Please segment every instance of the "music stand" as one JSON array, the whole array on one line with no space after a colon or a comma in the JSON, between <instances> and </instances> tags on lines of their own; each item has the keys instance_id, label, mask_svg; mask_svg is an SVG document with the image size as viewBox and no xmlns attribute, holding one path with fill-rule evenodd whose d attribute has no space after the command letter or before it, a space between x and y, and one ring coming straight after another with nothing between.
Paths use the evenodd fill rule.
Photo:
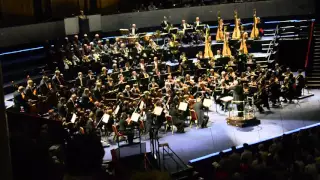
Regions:
<instances>
[{"instance_id":1,"label":"music stand","mask_svg":"<svg viewBox=\"0 0 320 180\"><path fill-rule=\"evenodd\" d=\"M114 115L117 115L120 109L120 106L118 104L114 112Z\"/></svg>"},{"instance_id":2,"label":"music stand","mask_svg":"<svg viewBox=\"0 0 320 180\"><path fill-rule=\"evenodd\" d=\"M141 80L140 78L140 83L145 86L146 84L147 86L149 82L149 78L142 78Z\"/></svg>"},{"instance_id":3,"label":"music stand","mask_svg":"<svg viewBox=\"0 0 320 180\"><path fill-rule=\"evenodd\" d=\"M160 116L163 110L163 108L158 106L157 105L154 109L153 114L157 115L155 116Z\"/></svg>"},{"instance_id":4,"label":"music stand","mask_svg":"<svg viewBox=\"0 0 320 180\"><path fill-rule=\"evenodd\" d=\"M204 67L208 67L208 64L209 58L204 58L200 59L200 64L206 66Z\"/></svg>"},{"instance_id":5,"label":"music stand","mask_svg":"<svg viewBox=\"0 0 320 180\"><path fill-rule=\"evenodd\" d=\"M131 73L131 71L123 71L122 73L124 77L129 77L129 76Z\"/></svg>"},{"instance_id":6,"label":"music stand","mask_svg":"<svg viewBox=\"0 0 320 180\"><path fill-rule=\"evenodd\" d=\"M197 26L196 25L196 30L204 31L203 30L205 29L206 25L205 24L201 24Z\"/></svg>"},{"instance_id":7,"label":"music stand","mask_svg":"<svg viewBox=\"0 0 320 180\"><path fill-rule=\"evenodd\" d=\"M203 101L203 106L206 107L207 111L207 115L209 118L208 113L209 109L212 105L212 100L210 99L205 98Z\"/></svg>"},{"instance_id":8,"label":"music stand","mask_svg":"<svg viewBox=\"0 0 320 180\"><path fill-rule=\"evenodd\" d=\"M138 122L140 115L141 114L137 113L134 112L131 116L131 120L135 122Z\"/></svg>"},{"instance_id":9,"label":"music stand","mask_svg":"<svg viewBox=\"0 0 320 180\"><path fill-rule=\"evenodd\" d=\"M121 35L123 36L127 36L131 33L129 33L129 29L121 29L119 30Z\"/></svg>"},{"instance_id":10,"label":"music stand","mask_svg":"<svg viewBox=\"0 0 320 180\"><path fill-rule=\"evenodd\" d=\"M170 34L177 34L178 30L178 28L171 28L169 31Z\"/></svg>"},{"instance_id":11,"label":"music stand","mask_svg":"<svg viewBox=\"0 0 320 180\"><path fill-rule=\"evenodd\" d=\"M178 109L178 110L185 111L187 110L188 104L185 102L180 102Z\"/></svg>"},{"instance_id":12,"label":"music stand","mask_svg":"<svg viewBox=\"0 0 320 180\"><path fill-rule=\"evenodd\" d=\"M135 84L137 80L129 80L128 79L127 84L131 86L130 87L134 84Z\"/></svg>"},{"instance_id":13,"label":"music stand","mask_svg":"<svg viewBox=\"0 0 320 180\"><path fill-rule=\"evenodd\" d=\"M153 67L155 66L152 65L147 65L146 68L147 73L148 72L152 72L153 71Z\"/></svg>"},{"instance_id":14,"label":"music stand","mask_svg":"<svg viewBox=\"0 0 320 180\"><path fill-rule=\"evenodd\" d=\"M110 115L108 114L104 114L102 117L102 122L107 123L108 123L109 118L110 120Z\"/></svg>"},{"instance_id":15,"label":"music stand","mask_svg":"<svg viewBox=\"0 0 320 180\"><path fill-rule=\"evenodd\" d=\"M184 33L190 33L194 32L194 29L192 28L186 28L185 30L184 28Z\"/></svg>"}]
</instances>

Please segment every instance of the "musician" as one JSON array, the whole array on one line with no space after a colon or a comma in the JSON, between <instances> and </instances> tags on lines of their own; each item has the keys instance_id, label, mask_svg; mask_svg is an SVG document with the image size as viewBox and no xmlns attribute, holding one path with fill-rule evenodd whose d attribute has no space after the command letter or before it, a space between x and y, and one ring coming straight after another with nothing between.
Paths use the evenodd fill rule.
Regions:
<instances>
[{"instance_id":1,"label":"musician","mask_svg":"<svg viewBox=\"0 0 320 180\"><path fill-rule=\"evenodd\" d=\"M221 53L221 51L222 50L218 49L216 55L214 55L214 60L216 60L223 57Z\"/></svg>"},{"instance_id":2,"label":"musician","mask_svg":"<svg viewBox=\"0 0 320 180\"><path fill-rule=\"evenodd\" d=\"M180 26L180 29L184 30L191 27L190 26L188 23L187 24L185 20L182 20L182 22Z\"/></svg>"},{"instance_id":3,"label":"musician","mask_svg":"<svg viewBox=\"0 0 320 180\"><path fill-rule=\"evenodd\" d=\"M57 107L58 114L63 118L66 118L67 116L67 110L66 103L66 99L65 97L61 97L59 100Z\"/></svg>"},{"instance_id":4,"label":"musician","mask_svg":"<svg viewBox=\"0 0 320 180\"><path fill-rule=\"evenodd\" d=\"M123 96L129 98L132 96L130 89L130 85L126 85L125 88L122 93L123 93Z\"/></svg>"},{"instance_id":5,"label":"musician","mask_svg":"<svg viewBox=\"0 0 320 180\"><path fill-rule=\"evenodd\" d=\"M160 65L157 57L156 56L152 59L155 60L153 62L154 66L154 70L155 72L158 68L159 71L159 67Z\"/></svg>"},{"instance_id":6,"label":"musician","mask_svg":"<svg viewBox=\"0 0 320 180\"><path fill-rule=\"evenodd\" d=\"M37 90L32 80L28 80L27 83L27 87L25 89L25 99L28 100L37 100L38 98L37 94Z\"/></svg>"},{"instance_id":7,"label":"musician","mask_svg":"<svg viewBox=\"0 0 320 180\"><path fill-rule=\"evenodd\" d=\"M82 44L85 45L89 45L90 43L90 41L87 34L85 34L83 35Z\"/></svg>"},{"instance_id":8,"label":"musician","mask_svg":"<svg viewBox=\"0 0 320 180\"><path fill-rule=\"evenodd\" d=\"M154 89L159 88L159 86L156 82L154 78L153 77L151 83L149 83L148 88L149 91L152 87Z\"/></svg>"},{"instance_id":9,"label":"musician","mask_svg":"<svg viewBox=\"0 0 320 180\"><path fill-rule=\"evenodd\" d=\"M82 108L87 109L91 109L93 106L93 100L91 96L90 91L88 88L85 88L81 98L81 102Z\"/></svg>"},{"instance_id":10,"label":"musician","mask_svg":"<svg viewBox=\"0 0 320 180\"><path fill-rule=\"evenodd\" d=\"M138 84L133 84L133 86L130 91L133 96L135 97L139 97L139 96L141 92L139 88Z\"/></svg>"},{"instance_id":11,"label":"musician","mask_svg":"<svg viewBox=\"0 0 320 180\"><path fill-rule=\"evenodd\" d=\"M73 115L71 114L76 112L76 106L77 96L76 94L72 94L70 98L67 102L66 104L67 110L67 112L68 116Z\"/></svg>"},{"instance_id":12,"label":"musician","mask_svg":"<svg viewBox=\"0 0 320 180\"><path fill-rule=\"evenodd\" d=\"M243 111L243 102L244 100L243 87L239 81L237 80L236 79L233 83L233 85L228 88L231 90L233 90L233 100L237 106L237 110L239 111ZM239 112L238 115L238 117L243 117L243 112Z\"/></svg>"},{"instance_id":13,"label":"musician","mask_svg":"<svg viewBox=\"0 0 320 180\"><path fill-rule=\"evenodd\" d=\"M150 38L148 46L153 52L154 53L156 53L158 49L158 45L151 39Z\"/></svg>"},{"instance_id":14,"label":"musician","mask_svg":"<svg viewBox=\"0 0 320 180\"><path fill-rule=\"evenodd\" d=\"M92 40L94 46L97 46L99 41L101 41L100 38L99 34L95 34L95 38L94 36L93 42Z\"/></svg>"},{"instance_id":15,"label":"musician","mask_svg":"<svg viewBox=\"0 0 320 180\"><path fill-rule=\"evenodd\" d=\"M43 75L41 80L40 82L39 89L39 93L43 95L47 95L49 92L51 88L52 90L51 83L49 84L48 80L49 82L49 80L47 76L45 75Z\"/></svg>"},{"instance_id":16,"label":"musician","mask_svg":"<svg viewBox=\"0 0 320 180\"><path fill-rule=\"evenodd\" d=\"M206 128L207 126L207 125L209 118L208 116L204 115L204 108L203 103L200 97L199 96L196 100L196 102L193 106L193 108L195 111L197 115L198 121L198 125L202 128Z\"/></svg>"},{"instance_id":17,"label":"musician","mask_svg":"<svg viewBox=\"0 0 320 180\"><path fill-rule=\"evenodd\" d=\"M162 29L166 31L169 31L169 28L171 25L170 21L169 23L166 16L164 16L164 19L161 24Z\"/></svg>"},{"instance_id":18,"label":"musician","mask_svg":"<svg viewBox=\"0 0 320 180\"><path fill-rule=\"evenodd\" d=\"M296 81L296 94L297 96L301 96L302 94L303 87L304 89L305 87L305 79L302 73L304 72L300 69L298 71L298 75L295 77Z\"/></svg>"},{"instance_id":19,"label":"musician","mask_svg":"<svg viewBox=\"0 0 320 180\"><path fill-rule=\"evenodd\" d=\"M128 143L131 144L133 143L134 134L133 130L134 126L133 125L133 121L131 120L131 116L130 114L126 114L126 112L122 112L121 117L120 115L119 128L119 132L122 134L126 135L128 138Z\"/></svg>"},{"instance_id":20,"label":"musician","mask_svg":"<svg viewBox=\"0 0 320 180\"><path fill-rule=\"evenodd\" d=\"M144 49L142 45L138 42L135 42L135 47L138 54L142 54L141 53Z\"/></svg>"},{"instance_id":21,"label":"musician","mask_svg":"<svg viewBox=\"0 0 320 180\"><path fill-rule=\"evenodd\" d=\"M77 45L77 47L81 47L82 45L81 41L79 39L78 35L75 35L73 39L73 42L72 43L74 46Z\"/></svg>"},{"instance_id":22,"label":"musician","mask_svg":"<svg viewBox=\"0 0 320 180\"><path fill-rule=\"evenodd\" d=\"M85 85L86 87L86 84L87 80L83 76L82 72L78 72L78 76L75 81L75 86L80 88L80 89L84 87Z\"/></svg>"},{"instance_id":23,"label":"musician","mask_svg":"<svg viewBox=\"0 0 320 180\"><path fill-rule=\"evenodd\" d=\"M101 83L106 83L109 77L107 68L106 67L102 67L101 71L102 71L100 75L100 80L103 82Z\"/></svg>"},{"instance_id":24,"label":"musician","mask_svg":"<svg viewBox=\"0 0 320 180\"><path fill-rule=\"evenodd\" d=\"M138 28L137 29L136 24L132 24L132 26L129 31L131 36L135 36L137 34Z\"/></svg>"},{"instance_id":25,"label":"musician","mask_svg":"<svg viewBox=\"0 0 320 180\"><path fill-rule=\"evenodd\" d=\"M14 108L19 112L23 111L22 110L21 107L22 107L24 112L29 112L29 107L28 102L25 95L24 91L24 87L23 86L19 86L17 91L14 92L13 96Z\"/></svg>"},{"instance_id":26,"label":"musician","mask_svg":"<svg viewBox=\"0 0 320 180\"><path fill-rule=\"evenodd\" d=\"M55 74L52 78L52 82L53 84L57 89L62 88L64 87L65 83L64 79L62 75L58 69L57 71L56 69Z\"/></svg>"},{"instance_id":27,"label":"musician","mask_svg":"<svg viewBox=\"0 0 320 180\"><path fill-rule=\"evenodd\" d=\"M177 128L177 133L182 133L186 132L184 130L184 126L185 124L183 120L181 120L181 115L178 110L176 105L172 103L170 105L169 114L172 118L173 123Z\"/></svg>"},{"instance_id":28,"label":"musician","mask_svg":"<svg viewBox=\"0 0 320 180\"><path fill-rule=\"evenodd\" d=\"M101 90L102 85L99 81L98 83L97 81L96 86L93 91L93 96L95 100L95 101L99 101L99 103L102 99L102 88Z\"/></svg>"},{"instance_id":29,"label":"musician","mask_svg":"<svg viewBox=\"0 0 320 180\"><path fill-rule=\"evenodd\" d=\"M93 70L88 70L88 73L85 79L86 79L86 86L90 88L90 90L92 86L93 87L95 85L96 79L92 71Z\"/></svg>"},{"instance_id":30,"label":"musician","mask_svg":"<svg viewBox=\"0 0 320 180\"><path fill-rule=\"evenodd\" d=\"M194 23L194 28L197 28L197 26L201 25L200 18L198 17L196 17L196 19Z\"/></svg>"},{"instance_id":31,"label":"musician","mask_svg":"<svg viewBox=\"0 0 320 180\"><path fill-rule=\"evenodd\" d=\"M131 78L131 80L139 80L139 78L136 72L137 71L132 71L131 75L132 73Z\"/></svg>"}]
</instances>

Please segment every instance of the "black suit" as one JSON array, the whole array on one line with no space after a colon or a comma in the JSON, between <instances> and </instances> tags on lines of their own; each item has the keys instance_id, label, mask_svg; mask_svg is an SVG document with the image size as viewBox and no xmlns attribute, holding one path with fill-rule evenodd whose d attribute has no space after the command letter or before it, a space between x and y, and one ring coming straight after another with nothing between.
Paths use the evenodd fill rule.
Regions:
<instances>
[{"instance_id":1,"label":"black suit","mask_svg":"<svg viewBox=\"0 0 320 180\"><path fill-rule=\"evenodd\" d=\"M80 77L77 77L75 81L75 86L78 87L82 87L86 86L87 81L86 80L83 76L80 80ZM81 79L82 81L82 86L81 83Z\"/></svg>"},{"instance_id":2,"label":"black suit","mask_svg":"<svg viewBox=\"0 0 320 180\"><path fill-rule=\"evenodd\" d=\"M18 110L19 112L20 110L21 105L23 107L25 112L27 112L29 109L29 107L26 100L22 97L21 93L17 91L15 91L13 95L14 101L14 108Z\"/></svg>"},{"instance_id":3,"label":"black suit","mask_svg":"<svg viewBox=\"0 0 320 180\"><path fill-rule=\"evenodd\" d=\"M49 88L47 83L43 80L41 80L40 84L38 88L39 88L39 93L43 95L47 95L48 94L50 89Z\"/></svg>"},{"instance_id":4,"label":"black suit","mask_svg":"<svg viewBox=\"0 0 320 180\"><path fill-rule=\"evenodd\" d=\"M198 25L198 24L201 25L202 24L199 20L199 23L197 24L196 20L194 23L194 27L195 29Z\"/></svg>"},{"instance_id":5,"label":"black suit","mask_svg":"<svg viewBox=\"0 0 320 180\"><path fill-rule=\"evenodd\" d=\"M61 76L57 77L55 74L52 79L52 82L55 87L58 88L61 86L59 85L64 85L65 83L64 82L64 78Z\"/></svg>"},{"instance_id":6,"label":"black suit","mask_svg":"<svg viewBox=\"0 0 320 180\"><path fill-rule=\"evenodd\" d=\"M94 99L98 101L101 101L102 100L101 89L99 91L96 87L93 92Z\"/></svg>"},{"instance_id":7,"label":"black suit","mask_svg":"<svg viewBox=\"0 0 320 180\"><path fill-rule=\"evenodd\" d=\"M128 90L124 90L123 93L124 97L129 97L130 99L131 95L130 90L126 91Z\"/></svg>"},{"instance_id":8,"label":"black suit","mask_svg":"<svg viewBox=\"0 0 320 180\"><path fill-rule=\"evenodd\" d=\"M67 116L67 108L64 104L60 103L58 103L57 107L58 113L60 116L65 117Z\"/></svg>"},{"instance_id":9,"label":"black suit","mask_svg":"<svg viewBox=\"0 0 320 180\"><path fill-rule=\"evenodd\" d=\"M204 115L203 106L202 101L198 102L197 101L194 105L194 109L197 115L198 120L198 124L203 128L206 127L209 119L208 117Z\"/></svg>"},{"instance_id":10,"label":"black suit","mask_svg":"<svg viewBox=\"0 0 320 180\"><path fill-rule=\"evenodd\" d=\"M25 90L25 96L27 100L31 99L32 100L37 100L38 99L36 95L33 94L33 93L35 89L35 87L33 87L27 86Z\"/></svg>"},{"instance_id":11,"label":"black suit","mask_svg":"<svg viewBox=\"0 0 320 180\"><path fill-rule=\"evenodd\" d=\"M75 112L75 104L70 98L67 102L66 106L67 108L67 112L69 115Z\"/></svg>"},{"instance_id":12,"label":"black suit","mask_svg":"<svg viewBox=\"0 0 320 180\"><path fill-rule=\"evenodd\" d=\"M131 35L136 35L138 30L138 28L132 28L131 29L130 27L129 32ZM134 29L134 33L133 30L133 29Z\"/></svg>"},{"instance_id":13,"label":"black suit","mask_svg":"<svg viewBox=\"0 0 320 180\"><path fill-rule=\"evenodd\" d=\"M82 107L85 109L90 109L92 106L93 105L90 101L90 99L88 95L84 94L82 94L81 101Z\"/></svg>"},{"instance_id":14,"label":"black suit","mask_svg":"<svg viewBox=\"0 0 320 180\"><path fill-rule=\"evenodd\" d=\"M89 74L86 78L86 86L90 88L94 86L96 81L95 77L92 75L91 74L91 78L90 78Z\"/></svg>"},{"instance_id":15,"label":"black suit","mask_svg":"<svg viewBox=\"0 0 320 180\"><path fill-rule=\"evenodd\" d=\"M238 85L232 87L229 89L233 90L233 101L239 101L235 103L237 104L237 110L239 111L243 111L243 102L239 102L242 101L244 101L244 96L243 89L242 85L238 84ZM239 117L243 117L243 112L239 112L238 115Z\"/></svg>"}]
</instances>

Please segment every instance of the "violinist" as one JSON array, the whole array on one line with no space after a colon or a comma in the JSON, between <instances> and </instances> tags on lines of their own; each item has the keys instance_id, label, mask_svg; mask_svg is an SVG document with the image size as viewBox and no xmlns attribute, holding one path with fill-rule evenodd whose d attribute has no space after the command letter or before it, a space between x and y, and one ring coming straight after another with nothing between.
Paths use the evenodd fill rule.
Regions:
<instances>
[{"instance_id":1,"label":"violinist","mask_svg":"<svg viewBox=\"0 0 320 180\"><path fill-rule=\"evenodd\" d=\"M103 84L106 83L109 77L107 68L106 67L102 67L100 76L100 80L101 80Z\"/></svg>"},{"instance_id":2,"label":"violinist","mask_svg":"<svg viewBox=\"0 0 320 180\"><path fill-rule=\"evenodd\" d=\"M133 86L130 91L131 91L131 94L135 97L139 97L141 92L139 88L138 84L133 84Z\"/></svg>"},{"instance_id":3,"label":"violinist","mask_svg":"<svg viewBox=\"0 0 320 180\"><path fill-rule=\"evenodd\" d=\"M126 85L125 88L122 93L123 93L124 97L130 98L132 95L131 91L130 90L130 85Z\"/></svg>"},{"instance_id":4,"label":"violinist","mask_svg":"<svg viewBox=\"0 0 320 180\"><path fill-rule=\"evenodd\" d=\"M93 100L89 89L87 88L85 88L81 98L81 104L82 108L87 109L91 109L93 106Z\"/></svg>"},{"instance_id":5,"label":"violinist","mask_svg":"<svg viewBox=\"0 0 320 180\"><path fill-rule=\"evenodd\" d=\"M126 62L125 64L124 71L130 71L132 69L129 62Z\"/></svg>"},{"instance_id":6,"label":"violinist","mask_svg":"<svg viewBox=\"0 0 320 180\"><path fill-rule=\"evenodd\" d=\"M95 87L93 91L93 96L95 100L95 101L99 101L99 102L103 99L102 94L103 94L102 90L102 86L101 82L97 82Z\"/></svg>"},{"instance_id":7,"label":"violinist","mask_svg":"<svg viewBox=\"0 0 320 180\"><path fill-rule=\"evenodd\" d=\"M173 103L170 104L170 109L168 114L172 117L173 124L177 127L177 133L182 133L186 132L184 130L184 126L185 124L183 120L181 120L181 115L178 110L176 105Z\"/></svg>"}]
</instances>

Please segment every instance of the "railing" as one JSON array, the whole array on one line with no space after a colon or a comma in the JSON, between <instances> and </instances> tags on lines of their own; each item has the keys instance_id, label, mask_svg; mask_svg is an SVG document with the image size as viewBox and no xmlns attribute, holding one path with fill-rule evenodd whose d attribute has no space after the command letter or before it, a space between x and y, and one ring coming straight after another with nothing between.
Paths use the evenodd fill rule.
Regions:
<instances>
[{"instance_id":1,"label":"railing","mask_svg":"<svg viewBox=\"0 0 320 180\"><path fill-rule=\"evenodd\" d=\"M305 61L305 68L307 68L309 64L309 56L312 42L313 34L314 25L314 21L313 20L311 26L309 36L308 48Z\"/></svg>"},{"instance_id":2,"label":"railing","mask_svg":"<svg viewBox=\"0 0 320 180\"><path fill-rule=\"evenodd\" d=\"M165 143L163 144L159 144L161 145L158 147L162 147L162 166L163 170L171 171L170 170L170 169L166 167L165 168L166 163L165 156L167 155L172 160L173 160L176 166L176 170L177 172L182 170L186 170L188 167L189 166L185 163L183 161L169 146L169 144Z\"/></svg>"},{"instance_id":3,"label":"railing","mask_svg":"<svg viewBox=\"0 0 320 180\"><path fill-rule=\"evenodd\" d=\"M275 30L275 33L272 41L270 41L269 46L267 51L268 57L267 61L269 64L270 59L272 55L274 46L276 41L279 29L279 25L278 24Z\"/></svg>"}]
</instances>

